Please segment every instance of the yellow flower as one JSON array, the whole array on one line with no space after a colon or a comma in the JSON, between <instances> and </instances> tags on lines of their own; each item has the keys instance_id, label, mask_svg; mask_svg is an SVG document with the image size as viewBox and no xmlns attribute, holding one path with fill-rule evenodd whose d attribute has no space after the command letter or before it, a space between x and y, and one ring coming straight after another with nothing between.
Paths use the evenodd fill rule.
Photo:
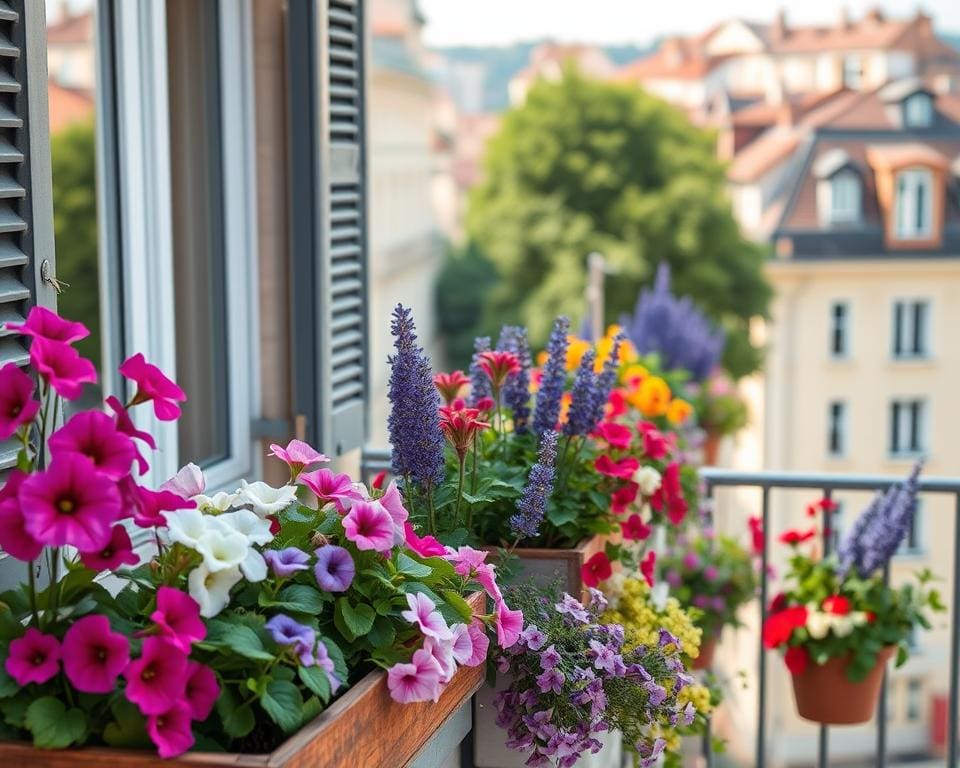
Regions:
<instances>
[{"instance_id":1,"label":"yellow flower","mask_svg":"<svg viewBox=\"0 0 960 768\"><path fill-rule=\"evenodd\" d=\"M596 345L596 352L595 371L599 373L602 369L612 350L615 336L621 331L618 325L611 325L608 329L606 336L598 341ZM631 362L637 358L636 349L629 340L625 339L620 344L618 355L618 362L622 364Z\"/></svg>"},{"instance_id":2,"label":"yellow flower","mask_svg":"<svg viewBox=\"0 0 960 768\"><path fill-rule=\"evenodd\" d=\"M637 388L642 381L649 375L648 369L644 366L638 363L634 363L625 368L621 376L621 381L625 384L633 388Z\"/></svg>"},{"instance_id":3,"label":"yellow flower","mask_svg":"<svg viewBox=\"0 0 960 768\"><path fill-rule=\"evenodd\" d=\"M592 346L589 342L572 335L568 335L568 345L566 361L566 367L568 371L572 371L578 368L583 356Z\"/></svg>"},{"instance_id":4,"label":"yellow flower","mask_svg":"<svg viewBox=\"0 0 960 768\"><path fill-rule=\"evenodd\" d=\"M650 418L664 415L669 407L671 396L670 388L662 377L648 376L641 381L637 390L628 399L644 416Z\"/></svg>"},{"instance_id":5,"label":"yellow flower","mask_svg":"<svg viewBox=\"0 0 960 768\"><path fill-rule=\"evenodd\" d=\"M549 358L549 354L545 349L536 354L536 365L542 368L546 363Z\"/></svg>"},{"instance_id":6,"label":"yellow flower","mask_svg":"<svg viewBox=\"0 0 960 768\"><path fill-rule=\"evenodd\" d=\"M572 394L569 392L563 392L561 399L561 408L558 420L561 424L566 424L568 413L572 403Z\"/></svg>"},{"instance_id":7,"label":"yellow flower","mask_svg":"<svg viewBox=\"0 0 960 768\"><path fill-rule=\"evenodd\" d=\"M693 411L692 405L683 399L675 398L670 402L666 413L668 421L673 425L680 425L687 421Z\"/></svg>"}]
</instances>

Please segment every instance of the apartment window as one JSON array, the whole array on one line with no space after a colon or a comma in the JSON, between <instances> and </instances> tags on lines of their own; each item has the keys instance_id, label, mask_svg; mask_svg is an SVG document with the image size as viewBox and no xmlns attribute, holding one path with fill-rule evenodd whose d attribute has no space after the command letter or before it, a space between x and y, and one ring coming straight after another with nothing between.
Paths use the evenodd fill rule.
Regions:
<instances>
[{"instance_id":1,"label":"apartment window","mask_svg":"<svg viewBox=\"0 0 960 768\"><path fill-rule=\"evenodd\" d=\"M929 127L933 121L933 104L932 99L929 94L920 92L913 94L903 101L903 113L904 123L906 127Z\"/></svg>"},{"instance_id":2,"label":"apartment window","mask_svg":"<svg viewBox=\"0 0 960 768\"><path fill-rule=\"evenodd\" d=\"M858 55L846 55L843 60L843 85L853 90L858 90L862 87L863 79L863 63L862 58Z\"/></svg>"},{"instance_id":3,"label":"apartment window","mask_svg":"<svg viewBox=\"0 0 960 768\"><path fill-rule=\"evenodd\" d=\"M831 181L831 204L830 209L831 223L847 223L856 221L860 218L861 202L861 187L859 177L852 171L845 171L836 174Z\"/></svg>"},{"instance_id":4,"label":"apartment window","mask_svg":"<svg viewBox=\"0 0 960 768\"><path fill-rule=\"evenodd\" d=\"M846 450L846 403L842 401L832 401L828 407L828 428L827 443L828 455L832 457L842 456Z\"/></svg>"},{"instance_id":5,"label":"apartment window","mask_svg":"<svg viewBox=\"0 0 960 768\"><path fill-rule=\"evenodd\" d=\"M920 239L930 237L932 232L932 200L933 184L931 171L924 169L908 169L897 174L895 207L895 234L898 239Z\"/></svg>"},{"instance_id":6,"label":"apartment window","mask_svg":"<svg viewBox=\"0 0 960 768\"><path fill-rule=\"evenodd\" d=\"M890 436L889 451L892 456L915 455L924 452L925 436L925 404L923 400L917 399L899 399L892 402L890 408Z\"/></svg>"},{"instance_id":7,"label":"apartment window","mask_svg":"<svg viewBox=\"0 0 960 768\"><path fill-rule=\"evenodd\" d=\"M911 519L907 534L901 543L898 553L909 555L921 553L923 551L922 532L922 500L918 498L914 512Z\"/></svg>"},{"instance_id":8,"label":"apartment window","mask_svg":"<svg viewBox=\"0 0 960 768\"><path fill-rule=\"evenodd\" d=\"M924 300L898 300L893 303L893 356L898 359L921 358L926 357L929 353L929 302Z\"/></svg>"},{"instance_id":9,"label":"apartment window","mask_svg":"<svg viewBox=\"0 0 960 768\"><path fill-rule=\"evenodd\" d=\"M850 312L848 303L840 301L832 304L830 310L830 352L833 357L840 358L846 357L849 352L849 331L848 327Z\"/></svg>"},{"instance_id":10,"label":"apartment window","mask_svg":"<svg viewBox=\"0 0 960 768\"><path fill-rule=\"evenodd\" d=\"M923 681L916 678L911 678L907 683L905 715L907 722L916 722L920 720L923 712Z\"/></svg>"}]
</instances>

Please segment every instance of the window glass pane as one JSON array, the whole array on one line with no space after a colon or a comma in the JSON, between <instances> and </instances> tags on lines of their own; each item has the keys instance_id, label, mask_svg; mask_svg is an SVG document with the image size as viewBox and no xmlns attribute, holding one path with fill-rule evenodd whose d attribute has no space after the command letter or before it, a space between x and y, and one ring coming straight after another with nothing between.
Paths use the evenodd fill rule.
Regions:
<instances>
[{"instance_id":1,"label":"window glass pane","mask_svg":"<svg viewBox=\"0 0 960 768\"><path fill-rule=\"evenodd\" d=\"M890 423L891 427L890 444L890 449L891 453L898 453L900 449L900 405L898 401L891 404L891 414Z\"/></svg>"},{"instance_id":2,"label":"window glass pane","mask_svg":"<svg viewBox=\"0 0 960 768\"><path fill-rule=\"evenodd\" d=\"M179 424L179 463L193 461L205 467L230 455L225 262L223 230L217 3L198 3L193 0L167 0L168 49L175 312L178 383L190 394Z\"/></svg>"},{"instance_id":3,"label":"window glass pane","mask_svg":"<svg viewBox=\"0 0 960 768\"><path fill-rule=\"evenodd\" d=\"M925 325L926 305L922 302L915 302L913 306L913 348L912 350L915 355L922 355L925 351L925 342L924 338L925 332Z\"/></svg>"},{"instance_id":4,"label":"window glass pane","mask_svg":"<svg viewBox=\"0 0 960 768\"><path fill-rule=\"evenodd\" d=\"M900 356L903 352L903 338L904 340L903 325L905 312L904 311L904 306L902 302L896 302L894 305L894 354Z\"/></svg>"}]
</instances>

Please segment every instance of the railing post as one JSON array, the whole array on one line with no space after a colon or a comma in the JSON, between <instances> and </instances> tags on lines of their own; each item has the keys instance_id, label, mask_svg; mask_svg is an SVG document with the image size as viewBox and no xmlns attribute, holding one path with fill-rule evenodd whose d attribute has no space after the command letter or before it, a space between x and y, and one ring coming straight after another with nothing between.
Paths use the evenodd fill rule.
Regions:
<instances>
[{"instance_id":1,"label":"railing post","mask_svg":"<svg viewBox=\"0 0 960 768\"><path fill-rule=\"evenodd\" d=\"M755 766L761 768L765 765L766 751L765 727L766 697L766 675L765 652L763 641L763 626L767 617L769 561L769 501L770 487L765 484L762 488L762 541L761 564L760 623L758 662L758 704Z\"/></svg>"},{"instance_id":2,"label":"railing post","mask_svg":"<svg viewBox=\"0 0 960 768\"><path fill-rule=\"evenodd\" d=\"M704 768L713 768L712 738L712 717L708 716L702 742L702 752ZM708 523L711 527L715 524L715 516L713 513L713 485L709 481L705 481L704 488L704 499L706 503L706 515ZM707 674L711 671L707 669Z\"/></svg>"},{"instance_id":3,"label":"railing post","mask_svg":"<svg viewBox=\"0 0 960 768\"><path fill-rule=\"evenodd\" d=\"M948 731L947 764L948 768L958 768L958 721L960 721L960 663L960 493L956 493L955 499L952 600L950 659L950 670Z\"/></svg>"},{"instance_id":4,"label":"railing post","mask_svg":"<svg viewBox=\"0 0 960 768\"><path fill-rule=\"evenodd\" d=\"M822 525L822 542L824 558L831 554L834 535L833 527L832 510L829 504L822 507L823 520ZM818 751L818 768L829 768L829 731L826 725L821 724L819 728ZM832 490L825 487L822 491L822 498L828 501L832 500Z\"/></svg>"}]
</instances>

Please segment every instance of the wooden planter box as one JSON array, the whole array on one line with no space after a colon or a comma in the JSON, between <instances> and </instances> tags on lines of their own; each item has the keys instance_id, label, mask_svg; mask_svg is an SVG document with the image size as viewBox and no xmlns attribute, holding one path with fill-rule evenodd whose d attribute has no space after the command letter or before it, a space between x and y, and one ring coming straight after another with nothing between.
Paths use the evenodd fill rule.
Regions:
<instances>
[{"instance_id":1,"label":"wooden planter box","mask_svg":"<svg viewBox=\"0 0 960 768\"><path fill-rule=\"evenodd\" d=\"M618 541L620 534L598 534L583 540L573 549L553 549L519 548L513 552L520 560L518 580L531 580L538 586L545 587L559 580L561 589L575 596L586 597L586 588L582 582L581 573L582 565L595 554L603 551L608 541ZM614 564L614 571L620 568L619 564Z\"/></svg>"},{"instance_id":2,"label":"wooden planter box","mask_svg":"<svg viewBox=\"0 0 960 768\"><path fill-rule=\"evenodd\" d=\"M105 747L96 747L58 751L38 750L21 742L0 742L0 762L13 768L222 768L229 766L240 768L399 768L412 761L431 738L479 688L484 679L485 664L473 668L461 667L446 687L439 701L401 705L391 699L387 685L386 673L380 670L369 673L315 719L269 754L210 753L190 752L175 760L162 760L151 752L119 750ZM468 599L475 611L484 609L485 593L476 593Z\"/></svg>"}]
</instances>

